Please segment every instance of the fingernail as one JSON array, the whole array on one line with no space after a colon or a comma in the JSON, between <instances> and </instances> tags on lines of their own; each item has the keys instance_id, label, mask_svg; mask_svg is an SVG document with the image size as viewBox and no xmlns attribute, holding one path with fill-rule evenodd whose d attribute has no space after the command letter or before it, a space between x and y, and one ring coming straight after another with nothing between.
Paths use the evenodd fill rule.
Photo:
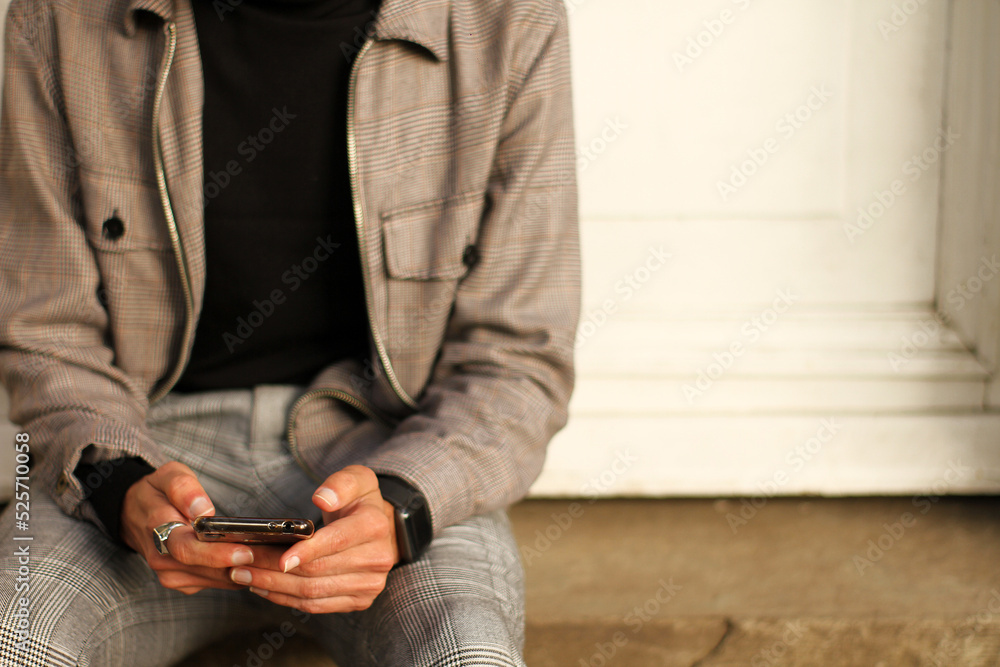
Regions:
<instances>
[{"instance_id":1,"label":"fingernail","mask_svg":"<svg viewBox=\"0 0 1000 667\"><path fill-rule=\"evenodd\" d=\"M252 576L249 570L243 569L234 569L231 574L231 578L234 582L242 585L246 585L252 583Z\"/></svg>"},{"instance_id":2,"label":"fingernail","mask_svg":"<svg viewBox=\"0 0 1000 667\"><path fill-rule=\"evenodd\" d=\"M253 552L249 550L240 550L233 555L231 564L235 566L246 565L252 564L254 560Z\"/></svg>"},{"instance_id":3,"label":"fingernail","mask_svg":"<svg viewBox=\"0 0 1000 667\"><path fill-rule=\"evenodd\" d=\"M319 488L314 495L324 501L324 503L328 505L327 510L331 511L335 509L339 501L336 493L332 490L325 487Z\"/></svg>"},{"instance_id":4,"label":"fingernail","mask_svg":"<svg viewBox=\"0 0 1000 667\"><path fill-rule=\"evenodd\" d=\"M212 503L206 497L199 497L190 504L189 511L189 515L194 518L200 517L213 509Z\"/></svg>"},{"instance_id":5,"label":"fingernail","mask_svg":"<svg viewBox=\"0 0 1000 667\"><path fill-rule=\"evenodd\" d=\"M301 562L299 557L293 556L287 561L283 571L286 573L298 566Z\"/></svg>"},{"instance_id":6,"label":"fingernail","mask_svg":"<svg viewBox=\"0 0 1000 667\"><path fill-rule=\"evenodd\" d=\"M264 597L267 597L269 594L269 592L265 590L252 587L250 587L249 590L254 593Z\"/></svg>"}]
</instances>

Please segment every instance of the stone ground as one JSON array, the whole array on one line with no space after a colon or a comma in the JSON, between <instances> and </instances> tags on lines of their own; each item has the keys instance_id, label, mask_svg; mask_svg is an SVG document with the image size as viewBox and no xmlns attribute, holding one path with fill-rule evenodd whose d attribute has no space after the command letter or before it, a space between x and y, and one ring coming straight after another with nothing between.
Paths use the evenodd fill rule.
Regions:
<instances>
[{"instance_id":1,"label":"stone ground","mask_svg":"<svg viewBox=\"0 0 1000 667\"><path fill-rule=\"evenodd\" d=\"M526 660L529 667L605 667L825 665L864 666L945 665L1000 666L1000 498L868 498L864 499L757 499L759 508L740 500L530 500L515 506L511 513L526 565L528 628ZM247 643L259 644L258 637L234 637L186 660L181 667L228 667L245 664ZM269 667L333 667L308 641L295 637L265 664Z\"/></svg>"}]
</instances>

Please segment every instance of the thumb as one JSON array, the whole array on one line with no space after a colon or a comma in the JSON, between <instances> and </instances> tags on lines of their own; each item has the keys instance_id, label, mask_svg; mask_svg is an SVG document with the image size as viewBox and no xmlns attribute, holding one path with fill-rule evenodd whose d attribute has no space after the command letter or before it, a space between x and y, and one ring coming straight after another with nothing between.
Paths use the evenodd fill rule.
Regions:
<instances>
[{"instance_id":1,"label":"thumb","mask_svg":"<svg viewBox=\"0 0 1000 667\"><path fill-rule=\"evenodd\" d=\"M341 508L341 501L339 496L333 489L328 486L322 486L317 489L312 498L312 502L322 511L324 519L327 522L333 519L334 512Z\"/></svg>"},{"instance_id":2,"label":"thumb","mask_svg":"<svg viewBox=\"0 0 1000 667\"><path fill-rule=\"evenodd\" d=\"M315 491L312 498L313 503L324 512L324 519L328 519L326 513L334 513L348 506L366 495L378 490L378 481L375 474L371 469L361 466L353 465L331 474Z\"/></svg>"},{"instance_id":3,"label":"thumb","mask_svg":"<svg viewBox=\"0 0 1000 667\"><path fill-rule=\"evenodd\" d=\"M214 515L215 511L213 504L192 470L185 465L178 462L169 462L148 477L150 484L166 496L168 501L189 520L205 515Z\"/></svg>"}]
</instances>

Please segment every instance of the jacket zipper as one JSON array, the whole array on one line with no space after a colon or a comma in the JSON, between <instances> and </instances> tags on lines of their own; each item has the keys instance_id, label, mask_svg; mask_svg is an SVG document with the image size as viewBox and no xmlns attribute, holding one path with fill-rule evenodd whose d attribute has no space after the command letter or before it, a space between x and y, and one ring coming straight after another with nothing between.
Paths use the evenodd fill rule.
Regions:
<instances>
[{"instance_id":1,"label":"jacket zipper","mask_svg":"<svg viewBox=\"0 0 1000 667\"><path fill-rule=\"evenodd\" d=\"M368 39L361 48L352 66L349 82L347 105L347 151L354 212L362 268L366 302L369 313L374 313L373 301L367 269L363 211L358 184L358 172L356 142L354 119L357 70L361 60L374 40ZM418 405L404 390L394 372L383 342L374 321L374 317L369 316L369 328L379 357L391 386L398 397L406 406L415 409Z\"/></svg>"},{"instance_id":2,"label":"jacket zipper","mask_svg":"<svg viewBox=\"0 0 1000 667\"><path fill-rule=\"evenodd\" d=\"M355 222L361 260L362 274L367 309L369 314L369 329L378 354L391 386L398 398L407 406L415 409L418 405L403 389L393 370L381 337L374 322L374 309L366 258L363 208L358 187L358 168L354 120L356 79L360 61L373 43L373 39L367 39L356 56L351 69L348 85L347 112L347 152ZM322 397L334 398L354 407L371 418L383 424L389 423L380 417L363 401L343 391L318 389L305 393L296 400L290 412L286 428L286 435L292 455L307 474L317 481L322 481L305 464L298 449L294 428L295 419L304 404L315 398Z\"/></svg>"},{"instance_id":3,"label":"jacket zipper","mask_svg":"<svg viewBox=\"0 0 1000 667\"><path fill-rule=\"evenodd\" d=\"M177 31L175 22L167 22L164 28L168 38L168 42L161 66L161 71L154 96L152 123L154 164L161 204L166 218L171 244L179 271L185 303L185 316L184 331L177 363L169 378L150 396L150 403L154 403L164 397L178 380L183 370L183 359L194 330L194 307L192 290L183 248L167 187L160 132L160 117L162 102L167 80L171 70L175 55L177 42Z\"/></svg>"}]
</instances>

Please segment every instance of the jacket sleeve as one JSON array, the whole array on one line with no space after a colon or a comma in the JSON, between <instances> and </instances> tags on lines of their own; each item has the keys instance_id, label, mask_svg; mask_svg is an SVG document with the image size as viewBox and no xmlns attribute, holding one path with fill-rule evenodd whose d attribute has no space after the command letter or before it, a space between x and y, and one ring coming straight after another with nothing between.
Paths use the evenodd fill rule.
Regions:
<instances>
[{"instance_id":1,"label":"jacket sleeve","mask_svg":"<svg viewBox=\"0 0 1000 667\"><path fill-rule=\"evenodd\" d=\"M567 421L567 406L574 382L573 348L580 307L580 272L577 199L567 17L562 2L544 3L550 13L549 32L536 46L507 110L488 185L488 206L477 241L478 259L459 286L449 326L434 373L414 415L403 420L369 464L376 472L398 476L422 491L430 506L434 532L470 516L505 506L522 498L541 470L549 440Z\"/></svg>"},{"instance_id":2,"label":"jacket sleeve","mask_svg":"<svg viewBox=\"0 0 1000 667\"><path fill-rule=\"evenodd\" d=\"M8 14L5 41L4 90L0 123L0 378L10 394L10 418L29 435L35 485L51 495L66 513L102 525L85 497L94 490L83 486L72 474L78 462L97 463L123 457L139 457L155 467L166 461L144 427L147 395L115 363L106 310L99 297L101 276L84 232L73 140L66 117L59 84L56 33L47 3L14 1Z\"/></svg>"}]
</instances>

